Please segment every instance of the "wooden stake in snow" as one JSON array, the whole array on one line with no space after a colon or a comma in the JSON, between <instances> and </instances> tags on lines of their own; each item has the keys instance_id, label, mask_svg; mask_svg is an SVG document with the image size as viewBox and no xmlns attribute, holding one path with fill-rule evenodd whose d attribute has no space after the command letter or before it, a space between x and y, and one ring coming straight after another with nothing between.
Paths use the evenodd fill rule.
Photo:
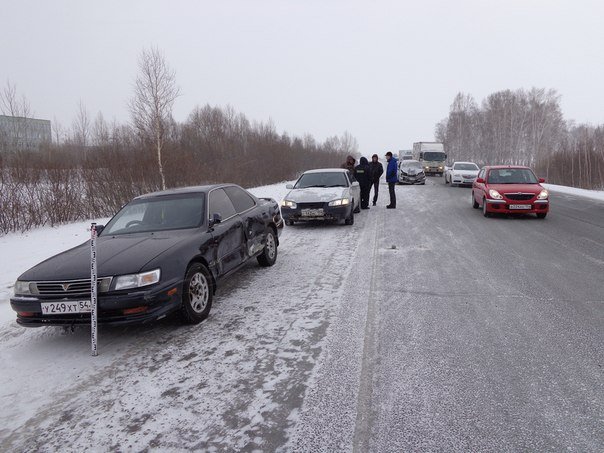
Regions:
<instances>
[{"instance_id":1,"label":"wooden stake in snow","mask_svg":"<svg viewBox=\"0 0 604 453\"><path fill-rule=\"evenodd\" d=\"M96 223L91 223L91 243L90 241L91 248L91 344L92 356L98 356L97 349L97 275L96 252L96 242L97 236Z\"/></svg>"}]
</instances>

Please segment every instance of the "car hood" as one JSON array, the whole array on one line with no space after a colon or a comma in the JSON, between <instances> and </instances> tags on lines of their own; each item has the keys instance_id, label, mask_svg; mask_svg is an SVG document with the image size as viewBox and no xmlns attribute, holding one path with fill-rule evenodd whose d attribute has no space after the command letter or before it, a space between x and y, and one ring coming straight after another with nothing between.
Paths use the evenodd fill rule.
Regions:
<instances>
[{"instance_id":1,"label":"car hood","mask_svg":"<svg viewBox=\"0 0 604 453\"><path fill-rule=\"evenodd\" d=\"M97 273L99 277L138 273L148 262L164 253L191 235L191 230L182 230L190 233L177 232L143 233L112 236L100 236L97 240ZM18 279L26 281L86 279L90 277L90 240L83 244L54 256L40 263L22 274Z\"/></svg>"},{"instance_id":2,"label":"car hood","mask_svg":"<svg viewBox=\"0 0 604 453\"><path fill-rule=\"evenodd\" d=\"M413 175L418 174L424 171L423 168L401 166L400 169L405 172Z\"/></svg>"},{"instance_id":3,"label":"car hood","mask_svg":"<svg viewBox=\"0 0 604 453\"><path fill-rule=\"evenodd\" d=\"M341 198L348 197L349 193L349 189L346 187L332 187L330 188L316 188L294 189L289 192L285 198L287 200L293 201L297 203L316 202L327 202Z\"/></svg>"},{"instance_id":4,"label":"car hood","mask_svg":"<svg viewBox=\"0 0 604 453\"><path fill-rule=\"evenodd\" d=\"M544 188L539 184L488 184L488 189L496 190L501 194L522 192L525 193L533 193L537 194L541 192Z\"/></svg>"}]
</instances>

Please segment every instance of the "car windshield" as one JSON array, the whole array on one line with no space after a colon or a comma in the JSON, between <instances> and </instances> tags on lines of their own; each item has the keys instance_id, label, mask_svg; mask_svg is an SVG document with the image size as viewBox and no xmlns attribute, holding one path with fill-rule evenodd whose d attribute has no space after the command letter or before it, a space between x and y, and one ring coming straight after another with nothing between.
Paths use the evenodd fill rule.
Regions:
<instances>
[{"instance_id":1,"label":"car windshield","mask_svg":"<svg viewBox=\"0 0 604 453\"><path fill-rule=\"evenodd\" d=\"M301 189L315 187L348 187L346 176L344 172L321 172L317 173L304 173L297 182L295 186L296 189Z\"/></svg>"},{"instance_id":2,"label":"car windshield","mask_svg":"<svg viewBox=\"0 0 604 453\"><path fill-rule=\"evenodd\" d=\"M110 221L102 232L102 235L118 235L134 233L193 228L199 227L203 221L205 206L204 194L200 193L182 195L164 196L134 200L121 209Z\"/></svg>"},{"instance_id":3,"label":"car windshield","mask_svg":"<svg viewBox=\"0 0 604 453\"><path fill-rule=\"evenodd\" d=\"M490 169L488 177L488 183L493 184L534 184L538 183L538 180L534 174L530 169L521 169L509 168L507 169Z\"/></svg>"},{"instance_id":4,"label":"car windshield","mask_svg":"<svg viewBox=\"0 0 604 453\"><path fill-rule=\"evenodd\" d=\"M444 161L445 159L445 153L437 152L425 152L424 151L423 156L424 161Z\"/></svg>"},{"instance_id":5,"label":"car windshield","mask_svg":"<svg viewBox=\"0 0 604 453\"><path fill-rule=\"evenodd\" d=\"M417 161L404 161L401 166L405 168L416 169L421 169L422 167L421 163Z\"/></svg>"},{"instance_id":6,"label":"car windshield","mask_svg":"<svg viewBox=\"0 0 604 453\"><path fill-rule=\"evenodd\" d=\"M453 168L456 170L465 170L478 171L479 169L477 165L472 163L456 163Z\"/></svg>"}]
</instances>

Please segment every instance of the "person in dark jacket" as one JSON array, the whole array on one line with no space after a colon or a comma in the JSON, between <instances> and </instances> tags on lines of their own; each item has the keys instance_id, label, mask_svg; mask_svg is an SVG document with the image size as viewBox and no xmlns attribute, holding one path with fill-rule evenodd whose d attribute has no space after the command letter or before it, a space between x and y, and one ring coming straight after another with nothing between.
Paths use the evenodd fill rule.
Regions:
<instances>
[{"instance_id":1,"label":"person in dark jacket","mask_svg":"<svg viewBox=\"0 0 604 453\"><path fill-rule=\"evenodd\" d=\"M341 168L349 170L350 172L354 174L354 172L356 160L353 156L349 155L350 156L347 156L346 160L341 166Z\"/></svg>"},{"instance_id":2,"label":"person in dark jacket","mask_svg":"<svg viewBox=\"0 0 604 453\"><path fill-rule=\"evenodd\" d=\"M371 187L371 180L370 167L368 162L365 157L361 157L359 165L355 166L354 172L356 180L359 182L361 195L360 206L361 204L361 209L369 209L369 195Z\"/></svg>"},{"instance_id":3,"label":"person in dark jacket","mask_svg":"<svg viewBox=\"0 0 604 453\"><path fill-rule=\"evenodd\" d=\"M372 160L369 164L370 169L371 181L374 190L373 201L373 206L376 206L376 204L378 197L379 183L381 176L384 172L382 164L378 160L378 156L379 155L375 154L372 156Z\"/></svg>"},{"instance_id":4,"label":"person in dark jacket","mask_svg":"<svg viewBox=\"0 0 604 453\"><path fill-rule=\"evenodd\" d=\"M386 172L386 180L388 184L389 190L390 200L390 204L385 207L388 209L396 209L396 200L395 187L398 181L397 168L397 159L393 157L391 152L386 152L386 158L388 162Z\"/></svg>"}]
</instances>

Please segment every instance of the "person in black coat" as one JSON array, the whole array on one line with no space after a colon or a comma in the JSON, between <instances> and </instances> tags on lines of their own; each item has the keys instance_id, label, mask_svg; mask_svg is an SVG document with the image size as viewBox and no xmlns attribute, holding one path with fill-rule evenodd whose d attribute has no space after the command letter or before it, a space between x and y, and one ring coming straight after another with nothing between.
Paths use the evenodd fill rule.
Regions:
<instances>
[{"instance_id":1,"label":"person in black coat","mask_svg":"<svg viewBox=\"0 0 604 453\"><path fill-rule=\"evenodd\" d=\"M369 195L371 187L371 180L370 167L368 162L365 157L361 157L359 165L356 166L354 170L354 174L357 181L359 182L361 194L361 209L369 209Z\"/></svg>"},{"instance_id":2,"label":"person in black coat","mask_svg":"<svg viewBox=\"0 0 604 453\"><path fill-rule=\"evenodd\" d=\"M380 179L384 171L382 164L378 160L378 156L379 155L375 154L372 156L372 160L369 164L370 169L371 181L374 190L373 201L373 206L376 206L377 198L378 200L378 195Z\"/></svg>"}]
</instances>

